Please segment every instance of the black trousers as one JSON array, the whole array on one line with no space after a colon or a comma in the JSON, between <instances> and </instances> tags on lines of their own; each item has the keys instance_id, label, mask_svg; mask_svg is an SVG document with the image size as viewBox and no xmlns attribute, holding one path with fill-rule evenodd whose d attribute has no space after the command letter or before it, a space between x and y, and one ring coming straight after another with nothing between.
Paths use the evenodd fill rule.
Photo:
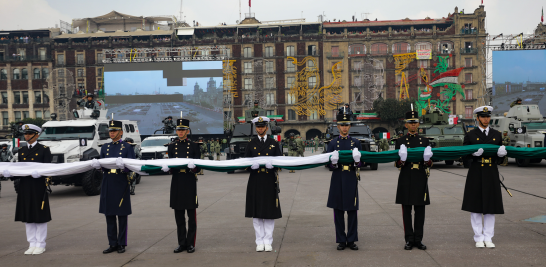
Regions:
<instances>
[{"instance_id":1,"label":"black trousers","mask_svg":"<svg viewBox=\"0 0 546 267\"><path fill-rule=\"evenodd\" d=\"M358 236L357 229L358 225L357 216L357 210L346 211L348 216L348 229L346 234L345 231L345 219L344 217L345 211L336 209L332 209L334 210L334 218L336 234L336 243L352 243L358 240Z\"/></svg>"},{"instance_id":2,"label":"black trousers","mask_svg":"<svg viewBox=\"0 0 546 267\"><path fill-rule=\"evenodd\" d=\"M196 230L197 226L196 219L196 209L189 209L185 210L175 210L175 218L177 226L178 245L187 247L191 246L195 246L196 236ZM186 210L188 217L188 228L186 232L186 225L185 216Z\"/></svg>"},{"instance_id":3,"label":"black trousers","mask_svg":"<svg viewBox=\"0 0 546 267\"><path fill-rule=\"evenodd\" d=\"M405 234L405 242L421 242L423 238L424 231L425 211L425 205L402 205L403 219L404 228ZM414 212L413 228L412 225L412 206L415 212Z\"/></svg>"},{"instance_id":4,"label":"black trousers","mask_svg":"<svg viewBox=\"0 0 546 267\"><path fill-rule=\"evenodd\" d=\"M124 216L106 215L107 229L107 233L110 246L127 246L127 224L128 216ZM119 232L118 229L118 223L119 225ZM116 216L117 218L117 223L116 223Z\"/></svg>"}]
</instances>

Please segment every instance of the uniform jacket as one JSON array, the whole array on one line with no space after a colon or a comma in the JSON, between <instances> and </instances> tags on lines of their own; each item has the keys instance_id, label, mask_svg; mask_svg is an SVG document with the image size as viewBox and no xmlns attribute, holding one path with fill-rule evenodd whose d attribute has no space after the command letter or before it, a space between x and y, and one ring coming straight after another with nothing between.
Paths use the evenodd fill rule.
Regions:
<instances>
[{"instance_id":1,"label":"uniform jacket","mask_svg":"<svg viewBox=\"0 0 546 267\"><path fill-rule=\"evenodd\" d=\"M468 171L465 187L462 208L463 210L475 213L494 214L504 214L502 195L497 164L501 164L504 159L496 156L490 157L475 157L471 155L466 157L473 160ZM465 134L463 145L485 144L502 145L502 134L498 131L490 127L489 132L487 136L481 131L479 126ZM485 159L491 163L478 163Z\"/></svg>"},{"instance_id":2,"label":"uniform jacket","mask_svg":"<svg viewBox=\"0 0 546 267\"><path fill-rule=\"evenodd\" d=\"M124 216L132 214L130 196L127 176L130 172L128 169L118 170L119 174L107 174L112 170L103 168L103 178L101 186L100 201L99 212L108 216L115 215L120 216ZM123 141L105 143L101 148L100 158L124 158L135 159L135 155L133 147L130 144ZM121 207L119 206L122 198L123 200Z\"/></svg>"},{"instance_id":3,"label":"uniform jacket","mask_svg":"<svg viewBox=\"0 0 546 267\"><path fill-rule=\"evenodd\" d=\"M170 207L176 210L195 209L198 207L197 186L197 180L196 173L201 170L198 168L191 170L187 168L182 170L175 169L171 169L172 176L170 192ZM187 158L200 159L201 155L199 144L190 141L186 139L184 140L177 140L176 142L169 144L168 151L169 158Z\"/></svg>"},{"instance_id":4,"label":"uniform jacket","mask_svg":"<svg viewBox=\"0 0 546 267\"><path fill-rule=\"evenodd\" d=\"M400 172L398 180L396 199L395 203L405 205L430 205L430 196L427 185L428 180L426 172L426 167L432 165L431 161L425 163L424 161L416 162L410 162L406 161L403 165L401 161L395 162L395 167L400 168ZM429 140L425 137L421 136L417 134L413 135L409 133L396 140L395 149L400 149L400 147L403 143L407 148L424 147L429 146ZM418 169L413 167L415 163L419 165ZM426 201L425 198L425 192L426 194Z\"/></svg>"},{"instance_id":5,"label":"uniform jacket","mask_svg":"<svg viewBox=\"0 0 546 267\"><path fill-rule=\"evenodd\" d=\"M13 157L13 156L12 152L8 149L5 150L0 148L0 158L1 162L10 162Z\"/></svg>"},{"instance_id":6,"label":"uniform jacket","mask_svg":"<svg viewBox=\"0 0 546 267\"><path fill-rule=\"evenodd\" d=\"M46 194L46 177L34 178L30 176L20 178L19 191L17 196L17 200L15 217L15 221L21 221L27 223L42 223L49 222L51 219L50 206L49 205L48 194ZM51 163L52 158L50 148L39 143L36 143L30 150L27 145L22 147L18 150L18 162L28 162ZM44 205L42 210L42 201L44 201Z\"/></svg>"},{"instance_id":7,"label":"uniform jacket","mask_svg":"<svg viewBox=\"0 0 546 267\"><path fill-rule=\"evenodd\" d=\"M338 163L336 168L329 167L332 171L331 180L327 204L327 207L344 211L355 210L359 210L359 198L357 189L358 185L358 182L353 163L347 164L354 168L348 171L343 169L343 164ZM362 150L360 141L349 136L345 139L339 136L329 142L327 150L328 153L338 150L351 150L355 148ZM356 203L354 202L356 197Z\"/></svg>"},{"instance_id":8,"label":"uniform jacket","mask_svg":"<svg viewBox=\"0 0 546 267\"><path fill-rule=\"evenodd\" d=\"M269 169L263 167L256 170L249 169L250 173L247 186L246 199L245 217L268 219L277 219L282 217L280 201L277 204L277 168ZM258 137L253 137L246 148L245 154L245 158L265 156L281 156L281 150L278 143L271 138L266 138L265 144L261 142Z\"/></svg>"}]
</instances>

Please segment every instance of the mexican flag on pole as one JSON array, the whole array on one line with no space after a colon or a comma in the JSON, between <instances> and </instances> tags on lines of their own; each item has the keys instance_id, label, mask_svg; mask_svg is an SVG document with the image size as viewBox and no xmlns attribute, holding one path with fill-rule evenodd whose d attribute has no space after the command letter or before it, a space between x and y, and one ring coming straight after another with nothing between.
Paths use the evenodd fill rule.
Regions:
<instances>
[{"instance_id":1,"label":"mexican flag on pole","mask_svg":"<svg viewBox=\"0 0 546 267\"><path fill-rule=\"evenodd\" d=\"M384 132L383 134L382 132L381 139L390 139L390 132Z\"/></svg>"},{"instance_id":2,"label":"mexican flag on pole","mask_svg":"<svg viewBox=\"0 0 546 267\"><path fill-rule=\"evenodd\" d=\"M20 145L20 139L18 138L13 138L12 148L13 147L17 147L17 149Z\"/></svg>"}]
</instances>

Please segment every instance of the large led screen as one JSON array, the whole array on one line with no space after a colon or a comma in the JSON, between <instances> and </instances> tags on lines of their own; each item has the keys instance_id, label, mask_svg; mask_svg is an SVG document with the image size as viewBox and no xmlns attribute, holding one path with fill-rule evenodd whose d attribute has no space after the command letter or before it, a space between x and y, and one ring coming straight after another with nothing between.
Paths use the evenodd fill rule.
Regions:
<instances>
[{"instance_id":1,"label":"large led screen","mask_svg":"<svg viewBox=\"0 0 546 267\"><path fill-rule=\"evenodd\" d=\"M510 51L493 51L493 70L492 103L495 114L502 114L510 110L510 104L518 98L522 98L522 104L537 104L543 116L546 114L546 98L544 98L546 86L546 50L514 50Z\"/></svg>"},{"instance_id":2,"label":"large led screen","mask_svg":"<svg viewBox=\"0 0 546 267\"><path fill-rule=\"evenodd\" d=\"M162 120L171 115L175 124L182 111L183 118L190 120L190 127L193 134L223 134L222 86L222 61L202 61L200 62L170 62L111 64L105 65L104 80L104 98L109 114L114 113L114 119L137 121L141 135L159 134L163 131L157 131L164 126Z\"/></svg>"}]
</instances>

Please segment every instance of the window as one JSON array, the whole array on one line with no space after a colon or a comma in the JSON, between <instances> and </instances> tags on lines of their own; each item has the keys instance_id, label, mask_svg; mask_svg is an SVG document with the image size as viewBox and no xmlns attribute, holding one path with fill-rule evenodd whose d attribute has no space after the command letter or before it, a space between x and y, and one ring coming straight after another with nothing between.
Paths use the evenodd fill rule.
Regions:
<instances>
[{"instance_id":1,"label":"window","mask_svg":"<svg viewBox=\"0 0 546 267\"><path fill-rule=\"evenodd\" d=\"M0 72L0 80L7 80L7 70L5 69L1 69Z\"/></svg>"},{"instance_id":2,"label":"window","mask_svg":"<svg viewBox=\"0 0 546 267\"><path fill-rule=\"evenodd\" d=\"M273 73L274 71L274 62L272 61L266 61L266 66L265 64L266 68L265 71L268 73Z\"/></svg>"},{"instance_id":3,"label":"window","mask_svg":"<svg viewBox=\"0 0 546 267\"><path fill-rule=\"evenodd\" d=\"M23 68L22 71L22 79L24 79L24 80L28 79L28 72L26 68Z\"/></svg>"},{"instance_id":4,"label":"window","mask_svg":"<svg viewBox=\"0 0 546 267\"><path fill-rule=\"evenodd\" d=\"M15 122L16 121L20 121L21 119L21 111L14 111Z\"/></svg>"},{"instance_id":5,"label":"window","mask_svg":"<svg viewBox=\"0 0 546 267\"><path fill-rule=\"evenodd\" d=\"M42 70L42 79L48 79L49 75L49 69L45 68L43 69Z\"/></svg>"},{"instance_id":6,"label":"window","mask_svg":"<svg viewBox=\"0 0 546 267\"><path fill-rule=\"evenodd\" d=\"M309 77L308 80L308 87L311 88L315 88L317 84L316 81L316 76L311 76L313 77Z\"/></svg>"},{"instance_id":7,"label":"window","mask_svg":"<svg viewBox=\"0 0 546 267\"><path fill-rule=\"evenodd\" d=\"M295 77L287 77L287 88L290 88L296 85L295 82Z\"/></svg>"},{"instance_id":8,"label":"window","mask_svg":"<svg viewBox=\"0 0 546 267\"><path fill-rule=\"evenodd\" d=\"M442 41L438 43L438 51L443 54L448 54L452 51L454 46L452 41Z\"/></svg>"},{"instance_id":9,"label":"window","mask_svg":"<svg viewBox=\"0 0 546 267\"><path fill-rule=\"evenodd\" d=\"M49 98L46 92L43 92L43 99L42 99L44 104L49 104Z\"/></svg>"},{"instance_id":10,"label":"window","mask_svg":"<svg viewBox=\"0 0 546 267\"><path fill-rule=\"evenodd\" d=\"M317 120L319 119L318 115L318 111L316 110L311 110L310 113L309 119L312 120Z\"/></svg>"},{"instance_id":11,"label":"window","mask_svg":"<svg viewBox=\"0 0 546 267\"><path fill-rule=\"evenodd\" d=\"M2 104L8 104L8 93L6 92L2 92L1 94L2 100Z\"/></svg>"},{"instance_id":12,"label":"window","mask_svg":"<svg viewBox=\"0 0 546 267\"><path fill-rule=\"evenodd\" d=\"M287 63L287 72L295 72L295 66L293 62L293 60L288 60Z\"/></svg>"},{"instance_id":13,"label":"window","mask_svg":"<svg viewBox=\"0 0 546 267\"><path fill-rule=\"evenodd\" d=\"M230 48L225 48L227 49L222 49L222 55L227 57L231 57L231 55Z\"/></svg>"},{"instance_id":14,"label":"window","mask_svg":"<svg viewBox=\"0 0 546 267\"><path fill-rule=\"evenodd\" d=\"M17 91L15 91L14 93L13 91L14 97L14 104L21 104L21 92Z\"/></svg>"},{"instance_id":15,"label":"window","mask_svg":"<svg viewBox=\"0 0 546 267\"><path fill-rule=\"evenodd\" d=\"M465 83L472 83L472 73L465 73Z\"/></svg>"},{"instance_id":16,"label":"window","mask_svg":"<svg viewBox=\"0 0 546 267\"><path fill-rule=\"evenodd\" d=\"M287 104L296 104L296 96L297 95L293 94L288 93L287 96Z\"/></svg>"},{"instance_id":17,"label":"window","mask_svg":"<svg viewBox=\"0 0 546 267\"><path fill-rule=\"evenodd\" d=\"M57 57L57 65L64 65L64 54L58 54Z\"/></svg>"},{"instance_id":18,"label":"window","mask_svg":"<svg viewBox=\"0 0 546 267\"><path fill-rule=\"evenodd\" d=\"M465 118L472 118L473 116L473 106L466 106L465 109Z\"/></svg>"},{"instance_id":19,"label":"window","mask_svg":"<svg viewBox=\"0 0 546 267\"><path fill-rule=\"evenodd\" d=\"M252 73L252 62L245 62L244 65L244 74L248 74Z\"/></svg>"},{"instance_id":20,"label":"window","mask_svg":"<svg viewBox=\"0 0 546 267\"><path fill-rule=\"evenodd\" d=\"M296 120L296 112L294 110L290 109L288 111L288 120Z\"/></svg>"},{"instance_id":21,"label":"window","mask_svg":"<svg viewBox=\"0 0 546 267\"><path fill-rule=\"evenodd\" d=\"M372 44L371 49L371 54L374 55L385 55L387 54L387 50L388 48L387 44L383 43L374 43L376 44Z\"/></svg>"},{"instance_id":22,"label":"window","mask_svg":"<svg viewBox=\"0 0 546 267\"><path fill-rule=\"evenodd\" d=\"M331 50L332 57L339 57L339 47L337 46L333 46L332 45Z\"/></svg>"},{"instance_id":23,"label":"window","mask_svg":"<svg viewBox=\"0 0 546 267\"><path fill-rule=\"evenodd\" d=\"M446 67L448 67L449 69L450 65L451 58L447 58L446 61Z\"/></svg>"},{"instance_id":24,"label":"window","mask_svg":"<svg viewBox=\"0 0 546 267\"><path fill-rule=\"evenodd\" d=\"M78 88L83 89L85 89L84 83L78 83Z\"/></svg>"},{"instance_id":25,"label":"window","mask_svg":"<svg viewBox=\"0 0 546 267\"><path fill-rule=\"evenodd\" d=\"M362 81L361 77L357 76L358 77L354 77L354 81L353 86L357 86L358 87L362 85L362 84L361 80Z\"/></svg>"},{"instance_id":26,"label":"window","mask_svg":"<svg viewBox=\"0 0 546 267\"><path fill-rule=\"evenodd\" d=\"M465 58L465 67L472 67L472 58Z\"/></svg>"},{"instance_id":27,"label":"window","mask_svg":"<svg viewBox=\"0 0 546 267\"><path fill-rule=\"evenodd\" d=\"M23 91L22 94L22 104L28 104L28 91Z\"/></svg>"},{"instance_id":28,"label":"window","mask_svg":"<svg viewBox=\"0 0 546 267\"><path fill-rule=\"evenodd\" d=\"M266 116L271 116L275 115L275 111L273 110L266 110Z\"/></svg>"},{"instance_id":29,"label":"window","mask_svg":"<svg viewBox=\"0 0 546 267\"><path fill-rule=\"evenodd\" d=\"M402 54L411 52L410 51L410 45L407 43L394 43L393 46L392 51L393 49L393 54L398 54L402 53Z\"/></svg>"},{"instance_id":30,"label":"window","mask_svg":"<svg viewBox=\"0 0 546 267\"><path fill-rule=\"evenodd\" d=\"M473 90L471 89L465 89L465 99L469 100L473 99Z\"/></svg>"},{"instance_id":31,"label":"window","mask_svg":"<svg viewBox=\"0 0 546 267\"><path fill-rule=\"evenodd\" d=\"M64 78L64 73L65 73L64 69L58 69L58 77L63 78Z\"/></svg>"},{"instance_id":32,"label":"window","mask_svg":"<svg viewBox=\"0 0 546 267\"><path fill-rule=\"evenodd\" d=\"M295 56L295 51L294 46L287 46L286 49L286 56Z\"/></svg>"},{"instance_id":33,"label":"window","mask_svg":"<svg viewBox=\"0 0 546 267\"><path fill-rule=\"evenodd\" d=\"M274 78L270 77L268 77L265 79L266 85L266 89L274 89L275 87L274 82Z\"/></svg>"},{"instance_id":34,"label":"window","mask_svg":"<svg viewBox=\"0 0 546 267\"><path fill-rule=\"evenodd\" d=\"M40 79L40 70L39 68L35 68L33 71L33 79Z\"/></svg>"},{"instance_id":35,"label":"window","mask_svg":"<svg viewBox=\"0 0 546 267\"><path fill-rule=\"evenodd\" d=\"M349 54L353 55L366 54L366 46L362 44L352 44L354 45L350 45L349 50Z\"/></svg>"},{"instance_id":36,"label":"window","mask_svg":"<svg viewBox=\"0 0 546 267\"><path fill-rule=\"evenodd\" d=\"M313 56L317 55L316 46L314 45L309 45L308 48L308 55Z\"/></svg>"},{"instance_id":37,"label":"window","mask_svg":"<svg viewBox=\"0 0 546 267\"><path fill-rule=\"evenodd\" d=\"M98 63L102 63L103 59L103 54L101 53L97 53L97 61Z\"/></svg>"},{"instance_id":38,"label":"window","mask_svg":"<svg viewBox=\"0 0 546 267\"><path fill-rule=\"evenodd\" d=\"M308 62L307 60L307 67L310 69L314 69L315 67L315 62L313 60L309 60Z\"/></svg>"},{"instance_id":39,"label":"window","mask_svg":"<svg viewBox=\"0 0 546 267\"><path fill-rule=\"evenodd\" d=\"M42 60L46 60L46 49L40 49L39 52L39 59Z\"/></svg>"},{"instance_id":40,"label":"window","mask_svg":"<svg viewBox=\"0 0 546 267\"><path fill-rule=\"evenodd\" d=\"M359 93L354 93L354 98L356 102L360 102L361 100L361 94ZM353 113L358 113L360 112L356 112L356 111Z\"/></svg>"},{"instance_id":41,"label":"window","mask_svg":"<svg viewBox=\"0 0 546 267\"><path fill-rule=\"evenodd\" d=\"M48 110L47 109L44 113L44 115L43 119L46 120L50 118L50 111Z\"/></svg>"},{"instance_id":42,"label":"window","mask_svg":"<svg viewBox=\"0 0 546 267\"><path fill-rule=\"evenodd\" d=\"M418 50L432 50L432 43L426 42L421 42L416 44L415 45L415 49Z\"/></svg>"},{"instance_id":43,"label":"window","mask_svg":"<svg viewBox=\"0 0 546 267\"><path fill-rule=\"evenodd\" d=\"M130 130L128 124L125 124L125 132L128 132L126 133L130 132Z\"/></svg>"},{"instance_id":44,"label":"window","mask_svg":"<svg viewBox=\"0 0 546 267\"><path fill-rule=\"evenodd\" d=\"M29 113L29 111L25 111L21 112L23 113L23 119L30 118Z\"/></svg>"},{"instance_id":45,"label":"window","mask_svg":"<svg viewBox=\"0 0 546 267\"><path fill-rule=\"evenodd\" d=\"M428 68L428 61L430 60L418 60L419 64L419 68Z\"/></svg>"},{"instance_id":46,"label":"window","mask_svg":"<svg viewBox=\"0 0 546 267\"><path fill-rule=\"evenodd\" d=\"M14 69L13 72L13 79L16 80L20 79L20 70L18 69Z\"/></svg>"},{"instance_id":47,"label":"window","mask_svg":"<svg viewBox=\"0 0 546 267\"><path fill-rule=\"evenodd\" d=\"M135 128L134 125L130 124L129 123L129 127L131 132L135 132Z\"/></svg>"},{"instance_id":48,"label":"window","mask_svg":"<svg viewBox=\"0 0 546 267\"><path fill-rule=\"evenodd\" d=\"M84 77L84 69L77 69L77 77Z\"/></svg>"},{"instance_id":49,"label":"window","mask_svg":"<svg viewBox=\"0 0 546 267\"><path fill-rule=\"evenodd\" d=\"M35 118L42 118L42 111L35 111Z\"/></svg>"},{"instance_id":50,"label":"window","mask_svg":"<svg viewBox=\"0 0 546 267\"><path fill-rule=\"evenodd\" d=\"M9 123L9 116L7 111L3 111L2 114L2 124L4 125L8 125Z\"/></svg>"},{"instance_id":51,"label":"window","mask_svg":"<svg viewBox=\"0 0 546 267\"><path fill-rule=\"evenodd\" d=\"M35 103L40 104L41 102L42 96L41 98L41 93L40 91L36 91L34 92L35 98L34 104Z\"/></svg>"},{"instance_id":52,"label":"window","mask_svg":"<svg viewBox=\"0 0 546 267\"><path fill-rule=\"evenodd\" d=\"M265 57L272 57L274 56L273 51L273 47L271 46L267 46L269 47L265 47Z\"/></svg>"},{"instance_id":53,"label":"window","mask_svg":"<svg viewBox=\"0 0 546 267\"><path fill-rule=\"evenodd\" d=\"M76 55L77 57L77 65L84 65L84 55L82 54L78 54Z\"/></svg>"},{"instance_id":54,"label":"window","mask_svg":"<svg viewBox=\"0 0 546 267\"><path fill-rule=\"evenodd\" d=\"M103 75L103 68L101 67L97 69L97 77L102 77Z\"/></svg>"},{"instance_id":55,"label":"window","mask_svg":"<svg viewBox=\"0 0 546 267\"><path fill-rule=\"evenodd\" d=\"M24 48L18 48L17 50L17 54L19 55L22 60L24 60L26 57L26 49Z\"/></svg>"},{"instance_id":56,"label":"window","mask_svg":"<svg viewBox=\"0 0 546 267\"><path fill-rule=\"evenodd\" d=\"M266 96L266 104L271 105L275 104L275 98L274 93L268 93L264 96Z\"/></svg>"},{"instance_id":57,"label":"window","mask_svg":"<svg viewBox=\"0 0 546 267\"><path fill-rule=\"evenodd\" d=\"M244 55L243 56L247 58L252 57L252 50L250 49L253 49L249 47L245 47L243 51L244 53Z\"/></svg>"},{"instance_id":58,"label":"window","mask_svg":"<svg viewBox=\"0 0 546 267\"><path fill-rule=\"evenodd\" d=\"M245 78L244 83L244 89L247 90L251 90L252 88L252 79L248 78Z\"/></svg>"}]
</instances>

